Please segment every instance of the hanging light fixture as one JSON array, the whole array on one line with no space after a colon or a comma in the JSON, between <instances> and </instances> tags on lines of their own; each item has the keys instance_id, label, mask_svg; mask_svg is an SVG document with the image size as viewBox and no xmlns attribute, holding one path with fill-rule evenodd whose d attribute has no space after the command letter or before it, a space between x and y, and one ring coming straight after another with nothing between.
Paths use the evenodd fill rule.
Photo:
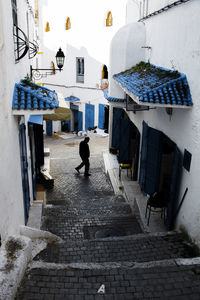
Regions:
<instances>
[{"instance_id":1,"label":"hanging light fixture","mask_svg":"<svg viewBox=\"0 0 200 300\"><path fill-rule=\"evenodd\" d=\"M59 69L61 71L62 68L64 64L65 56L61 48L60 47L56 55L56 62Z\"/></svg>"}]
</instances>

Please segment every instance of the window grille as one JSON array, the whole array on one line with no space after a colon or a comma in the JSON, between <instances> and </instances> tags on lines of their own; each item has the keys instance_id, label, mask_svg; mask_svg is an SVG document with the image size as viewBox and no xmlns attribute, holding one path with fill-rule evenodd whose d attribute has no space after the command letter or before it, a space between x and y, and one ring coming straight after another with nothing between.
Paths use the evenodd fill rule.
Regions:
<instances>
[{"instance_id":1,"label":"window grille","mask_svg":"<svg viewBox=\"0 0 200 300\"><path fill-rule=\"evenodd\" d=\"M77 58L76 59L76 81L79 83L84 83L84 58L80 57L79 57Z\"/></svg>"}]
</instances>

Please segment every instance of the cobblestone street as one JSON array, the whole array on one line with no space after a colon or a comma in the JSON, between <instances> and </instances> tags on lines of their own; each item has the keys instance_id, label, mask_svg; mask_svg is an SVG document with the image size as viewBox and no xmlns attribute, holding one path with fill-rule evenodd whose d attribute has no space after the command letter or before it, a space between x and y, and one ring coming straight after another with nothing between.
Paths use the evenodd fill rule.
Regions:
<instances>
[{"instance_id":1,"label":"cobblestone street","mask_svg":"<svg viewBox=\"0 0 200 300\"><path fill-rule=\"evenodd\" d=\"M84 169L79 175L74 169L80 162L78 151L78 146L81 139L76 136L63 140L64 139L45 138L45 147L50 147L51 159L51 174L55 180L53 189L47 190L47 204L43 212L42 229L57 235L63 240L57 243L51 244L43 251L35 257L34 261L30 264L16 298L17 300L28 299L64 300L133 299L200 299L200 266L196 264L182 264L183 259L195 256L192 247L184 238L183 234L177 233L148 234L144 232L139 216L133 212L123 196L114 194L109 178L105 173L102 152L108 149L108 138L93 134L89 143L91 155L90 162L91 166L90 177L83 177Z\"/></svg>"}]
</instances>

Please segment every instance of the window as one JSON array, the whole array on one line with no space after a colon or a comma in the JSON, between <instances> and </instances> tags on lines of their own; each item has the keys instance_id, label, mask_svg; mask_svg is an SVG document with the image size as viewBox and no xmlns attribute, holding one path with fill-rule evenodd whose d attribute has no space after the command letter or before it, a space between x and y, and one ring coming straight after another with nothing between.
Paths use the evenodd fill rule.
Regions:
<instances>
[{"instance_id":1,"label":"window","mask_svg":"<svg viewBox=\"0 0 200 300\"><path fill-rule=\"evenodd\" d=\"M17 10L17 1L15 0L11 0L12 6L12 13L13 21L13 25L17 25L16 26L18 25Z\"/></svg>"},{"instance_id":2,"label":"window","mask_svg":"<svg viewBox=\"0 0 200 300\"><path fill-rule=\"evenodd\" d=\"M106 26L112 26L113 24L112 25L113 21L112 14L110 10L107 15L106 24Z\"/></svg>"},{"instance_id":3,"label":"window","mask_svg":"<svg viewBox=\"0 0 200 300\"><path fill-rule=\"evenodd\" d=\"M55 75L56 74L55 69L55 64L52 60L51 62L50 67L52 69L52 73L50 74Z\"/></svg>"},{"instance_id":4,"label":"window","mask_svg":"<svg viewBox=\"0 0 200 300\"><path fill-rule=\"evenodd\" d=\"M45 32L49 32L50 31L50 27L49 22L46 22Z\"/></svg>"},{"instance_id":5,"label":"window","mask_svg":"<svg viewBox=\"0 0 200 300\"><path fill-rule=\"evenodd\" d=\"M104 65L102 71L102 79L108 79L108 70L106 65Z\"/></svg>"},{"instance_id":6,"label":"window","mask_svg":"<svg viewBox=\"0 0 200 300\"><path fill-rule=\"evenodd\" d=\"M66 23L66 30L72 29L71 28L71 22L69 17L68 16Z\"/></svg>"},{"instance_id":7,"label":"window","mask_svg":"<svg viewBox=\"0 0 200 300\"><path fill-rule=\"evenodd\" d=\"M80 83L84 83L84 58L80 57L79 57L77 58L76 59L76 82Z\"/></svg>"},{"instance_id":8,"label":"window","mask_svg":"<svg viewBox=\"0 0 200 300\"><path fill-rule=\"evenodd\" d=\"M15 59L15 63L19 62L19 60L25 56L29 49L29 44L28 39L25 34L18 26L18 22L17 7L17 0L11 0L12 11L13 23L13 29L14 47Z\"/></svg>"}]
</instances>

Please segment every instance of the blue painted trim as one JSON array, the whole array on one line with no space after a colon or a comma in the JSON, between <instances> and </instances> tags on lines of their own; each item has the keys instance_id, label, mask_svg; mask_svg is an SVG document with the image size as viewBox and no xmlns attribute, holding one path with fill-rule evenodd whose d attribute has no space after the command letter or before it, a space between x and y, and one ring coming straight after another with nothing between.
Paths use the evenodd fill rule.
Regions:
<instances>
[{"instance_id":1,"label":"blue painted trim","mask_svg":"<svg viewBox=\"0 0 200 300\"><path fill-rule=\"evenodd\" d=\"M42 125L43 125L43 115L30 115L28 122L31 123Z\"/></svg>"}]
</instances>

